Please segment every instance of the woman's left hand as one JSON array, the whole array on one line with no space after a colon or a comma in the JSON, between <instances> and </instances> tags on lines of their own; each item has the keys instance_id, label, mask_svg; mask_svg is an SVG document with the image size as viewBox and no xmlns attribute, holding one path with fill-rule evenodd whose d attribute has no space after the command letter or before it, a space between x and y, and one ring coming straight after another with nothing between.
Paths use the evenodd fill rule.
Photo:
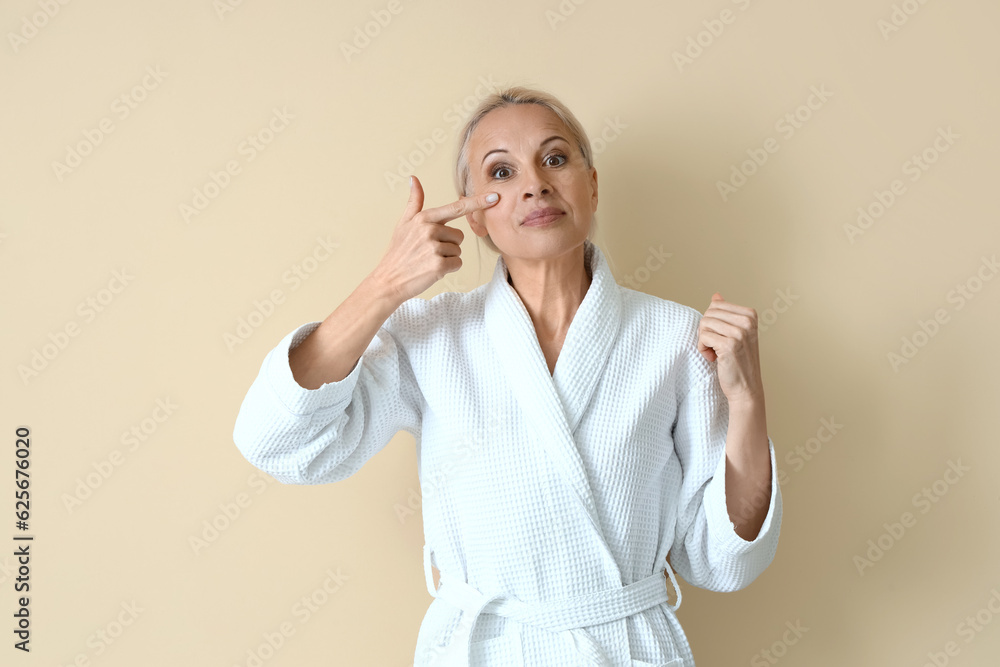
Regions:
<instances>
[{"instance_id":1,"label":"woman's left hand","mask_svg":"<svg viewBox=\"0 0 1000 667\"><path fill-rule=\"evenodd\" d=\"M757 315L756 310L726 302L717 291L699 323L698 351L710 362L716 361L720 385L730 404L750 404L763 402L764 393L761 378L758 347Z\"/></svg>"}]
</instances>

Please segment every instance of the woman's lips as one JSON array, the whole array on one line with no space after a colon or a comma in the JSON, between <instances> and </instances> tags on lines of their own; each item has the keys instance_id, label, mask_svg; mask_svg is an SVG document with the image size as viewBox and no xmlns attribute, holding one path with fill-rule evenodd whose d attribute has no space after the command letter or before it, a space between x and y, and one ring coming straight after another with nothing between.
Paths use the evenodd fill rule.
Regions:
<instances>
[{"instance_id":1,"label":"woman's lips","mask_svg":"<svg viewBox=\"0 0 1000 667\"><path fill-rule=\"evenodd\" d=\"M524 226L540 226L550 224L561 216L566 215L563 211L553 208L547 208L533 213L521 223Z\"/></svg>"}]
</instances>

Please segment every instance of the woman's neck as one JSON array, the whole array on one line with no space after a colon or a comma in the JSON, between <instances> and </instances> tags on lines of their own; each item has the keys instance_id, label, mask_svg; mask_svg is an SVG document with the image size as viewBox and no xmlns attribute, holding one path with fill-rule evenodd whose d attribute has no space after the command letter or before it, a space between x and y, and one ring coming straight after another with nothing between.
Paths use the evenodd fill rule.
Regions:
<instances>
[{"instance_id":1,"label":"woman's neck","mask_svg":"<svg viewBox=\"0 0 1000 667\"><path fill-rule=\"evenodd\" d=\"M585 245L564 256L542 260L528 260L517 258L505 259L508 269L508 280L523 303L533 322L540 339L544 336L559 337L567 331L593 280L591 268L585 261Z\"/></svg>"}]
</instances>

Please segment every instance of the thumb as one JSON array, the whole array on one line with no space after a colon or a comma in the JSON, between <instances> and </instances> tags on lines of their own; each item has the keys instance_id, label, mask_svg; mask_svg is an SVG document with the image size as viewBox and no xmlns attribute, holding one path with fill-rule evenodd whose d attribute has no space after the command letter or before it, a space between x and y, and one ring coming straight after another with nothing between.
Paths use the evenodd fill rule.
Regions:
<instances>
[{"instance_id":1,"label":"thumb","mask_svg":"<svg viewBox=\"0 0 1000 667\"><path fill-rule=\"evenodd\" d=\"M719 300L724 300L722 296L719 292L715 292L712 297L712 301Z\"/></svg>"},{"instance_id":2,"label":"thumb","mask_svg":"<svg viewBox=\"0 0 1000 667\"><path fill-rule=\"evenodd\" d=\"M415 175L411 175L409 178L410 185L409 196L403 215L403 219L407 220L411 218L422 209L424 198L424 193L421 184Z\"/></svg>"}]
</instances>

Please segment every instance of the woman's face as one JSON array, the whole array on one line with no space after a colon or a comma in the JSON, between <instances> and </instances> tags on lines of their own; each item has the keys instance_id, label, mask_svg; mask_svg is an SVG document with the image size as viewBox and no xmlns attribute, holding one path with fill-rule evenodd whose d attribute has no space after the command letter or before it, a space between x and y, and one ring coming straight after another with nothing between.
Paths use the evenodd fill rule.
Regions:
<instances>
[{"instance_id":1,"label":"woman's face","mask_svg":"<svg viewBox=\"0 0 1000 667\"><path fill-rule=\"evenodd\" d=\"M598 200L596 168L587 167L579 149L565 125L551 110L536 104L519 104L493 110L481 119L469 142L470 193L498 192L500 201L490 208L473 212L467 216L472 229L479 237L488 234L498 249L505 255L529 259L541 259L560 255L582 244L589 234ZM527 215L542 208L554 208L562 212L549 220L525 222Z\"/></svg>"}]
</instances>

